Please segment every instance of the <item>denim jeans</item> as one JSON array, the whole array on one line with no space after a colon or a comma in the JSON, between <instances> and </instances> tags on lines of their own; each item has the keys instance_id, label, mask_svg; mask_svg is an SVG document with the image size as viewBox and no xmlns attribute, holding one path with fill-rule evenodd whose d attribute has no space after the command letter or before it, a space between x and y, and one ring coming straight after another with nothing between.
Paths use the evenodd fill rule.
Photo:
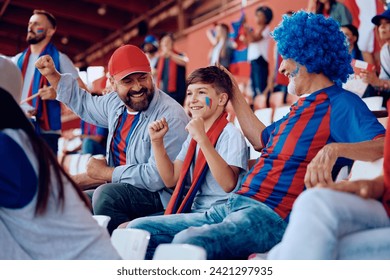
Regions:
<instances>
[{"instance_id":1,"label":"denim jeans","mask_svg":"<svg viewBox=\"0 0 390 280\"><path fill-rule=\"evenodd\" d=\"M112 217L107 227L110 234L121 224L128 221L160 212L164 211L158 192L151 192L147 190L135 187L129 184L123 183L110 183L99 186L93 193L92 199L93 213L96 215L106 215Z\"/></svg>"},{"instance_id":2,"label":"denim jeans","mask_svg":"<svg viewBox=\"0 0 390 280\"><path fill-rule=\"evenodd\" d=\"M286 226L286 222L270 208L264 204L247 197L235 194L231 194L227 202L223 204L216 205L204 213L176 214L172 215L148 217L134 220L127 227L143 229L149 231L151 235L146 258L151 259L157 246L162 243L182 243L196 245L205 248L208 259L246 259L252 252L263 252L267 251L280 241L284 232Z\"/></svg>"},{"instance_id":3,"label":"denim jeans","mask_svg":"<svg viewBox=\"0 0 390 280\"><path fill-rule=\"evenodd\" d=\"M390 220L383 206L379 201L371 199L364 199L356 195L322 188L306 190L298 198L294 204L289 223L281 243L274 247L268 255L268 259L385 259L390 259Z\"/></svg>"},{"instance_id":4,"label":"denim jeans","mask_svg":"<svg viewBox=\"0 0 390 280\"><path fill-rule=\"evenodd\" d=\"M268 67L268 63L261 55L259 58L250 62L251 66L250 74L251 82L251 86L253 93L253 97L254 97L263 93L263 92L267 86L268 72L269 72Z\"/></svg>"}]
</instances>

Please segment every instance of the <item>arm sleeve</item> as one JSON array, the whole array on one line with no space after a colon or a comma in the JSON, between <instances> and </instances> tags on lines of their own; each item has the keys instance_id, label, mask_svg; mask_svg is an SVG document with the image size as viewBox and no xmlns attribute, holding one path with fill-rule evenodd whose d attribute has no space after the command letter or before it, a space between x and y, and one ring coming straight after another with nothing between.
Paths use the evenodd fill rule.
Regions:
<instances>
[{"instance_id":1,"label":"arm sleeve","mask_svg":"<svg viewBox=\"0 0 390 280\"><path fill-rule=\"evenodd\" d=\"M248 157L246 141L240 131L232 125L228 124L231 127L227 129L225 127L226 133L222 134L218 140L216 147L216 150L229 166L235 166L243 170L247 170Z\"/></svg>"},{"instance_id":2,"label":"arm sleeve","mask_svg":"<svg viewBox=\"0 0 390 280\"><path fill-rule=\"evenodd\" d=\"M265 128L262 132L260 137L261 137L262 146L265 147L267 144L269 140L271 133L275 128L275 122Z\"/></svg>"},{"instance_id":3,"label":"arm sleeve","mask_svg":"<svg viewBox=\"0 0 390 280\"><path fill-rule=\"evenodd\" d=\"M68 73L72 75L72 77L76 79L80 77L79 76L78 72L73 63L68 56L63 53L60 52L59 61L60 59L60 67L59 72L62 73Z\"/></svg>"},{"instance_id":4,"label":"arm sleeve","mask_svg":"<svg viewBox=\"0 0 390 280\"><path fill-rule=\"evenodd\" d=\"M83 89L79 88L77 81L69 74L62 74L57 89L57 100L68 106L71 110L85 121L95 125L107 128L108 126L108 117L110 109L112 110L118 106L116 100L117 96L115 92L104 96L93 96Z\"/></svg>"},{"instance_id":5,"label":"arm sleeve","mask_svg":"<svg viewBox=\"0 0 390 280\"><path fill-rule=\"evenodd\" d=\"M386 80L390 80L390 52L388 47L389 45L387 44L383 46L380 52L380 58L381 66L379 78L382 79Z\"/></svg>"},{"instance_id":6,"label":"arm sleeve","mask_svg":"<svg viewBox=\"0 0 390 280\"><path fill-rule=\"evenodd\" d=\"M184 162L184 160L188 150L189 144L191 140L192 139L190 135L189 134L187 138L183 144L181 149L177 157L176 156L176 160L180 160L180 161Z\"/></svg>"},{"instance_id":7,"label":"arm sleeve","mask_svg":"<svg viewBox=\"0 0 390 280\"><path fill-rule=\"evenodd\" d=\"M11 208L15 209L25 207L33 198L37 189L37 178L34 170L26 155L18 144L14 140L4 133L0 132L0 141L1 145L0 154L1 161L0 162L0 207Z\"/></svg>"},{"instance_id":8,"label":"arm sleeve","mask_svg":"<svg viewBox=\"0 0 390 280\"><path fill-rule=\"evenodd\" d=\"M385 132L384 126L380 124L377 119L362 100L356 95L352 93L342 93L338 98L337 102L333 102L331 106L330 124L331 128L331 136L335 142L342 142L346 143L357 142L372 140L378 137L384 136ZM347 98L346 98L348 94L351 95Z\"/></svg>"}]
</instances>

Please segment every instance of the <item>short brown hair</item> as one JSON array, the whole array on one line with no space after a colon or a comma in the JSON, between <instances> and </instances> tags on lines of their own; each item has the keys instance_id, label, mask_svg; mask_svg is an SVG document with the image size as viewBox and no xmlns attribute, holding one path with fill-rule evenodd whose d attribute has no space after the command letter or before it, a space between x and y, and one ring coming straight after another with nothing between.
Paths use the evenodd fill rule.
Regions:
<instances>
[{"instance_id":1,"label":"short brown hair","mask_svg":"<svg viewBox=\"0 0 390 280\"><path fill-rule=\"evenodd\" d=\"M186 89L189 85L197 83L202 83L211 85L216 90L217 94L223 93L223 92L227 93L229 101L232 96L232 89L233 87L232 82L228 74L226 74L223 70L216 66L211 66L203 68L199 68L195 70L187 77L186 82Z\"/></svg>"},{"instance_id":2,"label":"short brown hair","mask_svg":"<svg viewBox=\"0 0 390 280\"><path fill-rule=\"evenodd\" d=\"M50 13L44 10L34 10L33 12L34 16L36 14L41 15L45 15L51 24L54 29L55 29L57 24L56 23L56 19L53 14Z\"/></svg>"}]
</instances>

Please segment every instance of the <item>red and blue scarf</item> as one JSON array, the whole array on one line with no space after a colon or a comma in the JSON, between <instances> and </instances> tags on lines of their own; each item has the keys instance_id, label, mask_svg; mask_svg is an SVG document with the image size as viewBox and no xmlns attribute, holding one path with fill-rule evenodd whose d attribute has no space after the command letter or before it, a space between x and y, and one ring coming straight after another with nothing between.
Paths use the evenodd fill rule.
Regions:
<instances>
[{"instance_id":1,"label":"red and blue scarf","mask_svg":"<svg viewBox=\"0 0 390 280\"><path fill-rule=\"evenodd\" d=\"M192 183L190 188L186 194L184 194L185 190L185 179L189 170L195 154L197 143L194 139L191 139L187 153L183 163L183 166L180 173L179 178L174 191L166 209L165 215L179 213L187 213L191 211L191 207L196 194L203 182L208 171L208 167L207 162L201 150L199 149L198 155L194 166ZM215 146L220 135L228 123L226 111L213 123L213 124L207 132L207 136L213 146Z\"/></svg>"},{"instance_id":2,"label":"red and blue scarf","mask_svg":"<svg viewBox=\"0 0 390 280\"><path fill-rule=\"evenodd\" d=\"M169 74L167 89L168 92L176 92L177 88L177 78L178 66L176 62L171 58L166 58L163 56L161 57L160 57L157 63L157 87L161 86L160 85L160 81L162 80L163 76L163 72L164 68L165 60L168 59L168 65L167 70ZM178 55L179 55L179 53L175 51L172 52Z\"/></svg>"},{"instance_id":3,"label":"red and blue scarf","mask_svg":"<svg viewBox=\"0 0 390 280\"><path fill-rule=\"evenodd\" d=\"M36 117L38 123L40 128L44 130L61 130L61 108L60 103L56 100L47 100L43 101L39 96L29 101L29 104L35 108L37 112ZM32 95L37 93L44 85L48 86L50 85L46 78L42 74L36 68L29 88L28 97L32 96ZM39 57L46 55L50 55L54 62L56 69L59 69L60 65L59 60L59 52L52 43L49 43L39 55ZM31 49L27 48L20 57L17 62L18 67L22 70L23 79L25 76L29 60L31 53Z\"/></svg>"}]
</instances>

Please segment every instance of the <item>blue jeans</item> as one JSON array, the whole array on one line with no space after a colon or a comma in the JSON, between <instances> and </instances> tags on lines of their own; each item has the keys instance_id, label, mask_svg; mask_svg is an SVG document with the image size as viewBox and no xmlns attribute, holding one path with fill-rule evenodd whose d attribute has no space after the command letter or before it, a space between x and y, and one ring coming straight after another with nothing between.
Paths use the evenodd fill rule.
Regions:
<instances>
[{"instance_id":1,"label":"blue jeans","mask_svg":"<svg viewBox=\"0 0 390 280\"><path fill-rule=\"evenodd\" d=\"M268 71L269 73L268 67L268 63L261 55L259 58L250 62L251 66L250 76L251 80L251 86L253 93L253 97L255 97L258 95L262 94L266 87L267 87Z\"/></svg>"},{"instance_id":2,"label":"blue jeans","mask_svg":"<svg viewBox=\"0 0 390 280\"><path fill-rule=\"evenodd\" d=\"M192 244L205 248L208 259L246 259L252 252L263 252L267 251L280 241L284 232L286 226L286 222L270 208L264 204L247 197L235 194L231 194L227 202L223 204L216 205L204 213L176 214L172 215L148 217L134 220L127 227L143 229L149 231L151 235L146 258L151 259L157 246L162 243L180 243Z\"/></svg>"},{"instance_id":3,"label":"blue jeans","mask_svg":"<svg viewBox=\"0 0 390 280\"><path fill-rule=\"evenodd\" d=\"M268 259L390 259L390 220L383 206L379 201L371 199L364 199L356 195L322 188L306 190L298 198L294 204L289 223L282 241L269 252Z\"/></svg>"}]
</instances>

